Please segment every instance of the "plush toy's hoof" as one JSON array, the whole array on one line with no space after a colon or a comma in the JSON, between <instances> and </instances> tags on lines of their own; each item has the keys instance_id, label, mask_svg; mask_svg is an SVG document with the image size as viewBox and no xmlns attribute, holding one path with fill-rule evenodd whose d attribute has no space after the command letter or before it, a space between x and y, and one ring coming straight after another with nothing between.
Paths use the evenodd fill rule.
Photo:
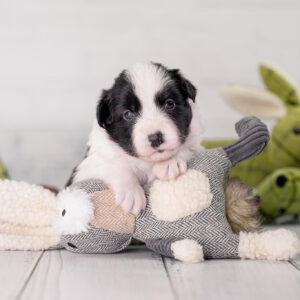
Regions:
<instances>
[{"instance_id":1,"label":"plush toy's hoof","mask_svg":"<svg viewBox=\"0 0 300 300\"><path fill-rule=\"evenodd\" d=\"M239 254L241 258L257 259L276 260L288 260L293 257L297 255L300 251L300 242L297 236L294 232L284 229L280 229L275 231L268 231L260 233L248 233L242 232L240 233Z\"/></svg>"},{"instance_id":2,"label":"plush toy's hoof","mask_svg":"<svg viewBox=\"0 0 300 300\"><path fill-rule=\"evenodd\" d=\"M171 247L172 253L173 251L174 258L187 263L198 263L204 260L203 250L201 245L199 245L196 241L188 239L183 239L185 240L180 240L172 243Z\"/></svg>"}]
</instances>

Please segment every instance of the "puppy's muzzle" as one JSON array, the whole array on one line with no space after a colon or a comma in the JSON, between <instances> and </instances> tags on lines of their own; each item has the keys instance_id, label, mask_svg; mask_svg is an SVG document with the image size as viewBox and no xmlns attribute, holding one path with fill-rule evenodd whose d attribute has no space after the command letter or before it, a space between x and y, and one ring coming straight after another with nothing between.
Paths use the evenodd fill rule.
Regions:
<instances>
[{"instance_id":1,"label":"puppy's muzzle","mask_svg":"<svg viewBox=\"0 0 300 300\"><path fill-rule=\"evenodd\" d=\"M148 134L148 139L151 145L151 147L156 148L160 146L164 142L163 135L160 131L157 132L153 134L149 135Z\"/></svg>"}]
</instances>

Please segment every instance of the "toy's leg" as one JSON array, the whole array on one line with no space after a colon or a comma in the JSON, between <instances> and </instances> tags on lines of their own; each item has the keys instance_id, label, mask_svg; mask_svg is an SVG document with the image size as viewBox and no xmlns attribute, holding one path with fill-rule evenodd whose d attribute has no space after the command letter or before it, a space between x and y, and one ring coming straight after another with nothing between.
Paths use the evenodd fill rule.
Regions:
<instances>
[{"instance_id":1,"label":"toy's leg","mask_svg":"<svg viewBox=\"0 0 300 300\"><path fill-rule=\"evenodd\" d=\"M279 229L274 231L268 231L260 233L251 233L241 232L239 236L239 256L244 259L254 259L277 260L288 260L296 255L300 252L300 242L295 233L291 231L284 229Z\"/></svg>"},{"instance_id":2,"label":"toy's leg","mask_svg":"<svg viewBox=\"0 0 300 300\"><path fill-rule=\"evenodd\" d=\"M157 239L151 240L146 241L147 247L158 253L162 255L171 257L187 263L198 263L204 260L204 258L202 246L197 243L197 241L190 239L184 239L180 240L176 239Z\"/></svg>"}]
</instances>

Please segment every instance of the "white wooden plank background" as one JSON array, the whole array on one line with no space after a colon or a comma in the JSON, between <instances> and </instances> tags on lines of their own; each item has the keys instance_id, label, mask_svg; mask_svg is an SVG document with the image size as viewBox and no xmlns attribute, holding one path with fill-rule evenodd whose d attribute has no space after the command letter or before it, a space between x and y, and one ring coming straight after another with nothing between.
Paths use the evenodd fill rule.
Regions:
<instances>
[{"instance_id":1,"label":"white wooden plank background","mask_svg":"<svg viewBox=\"0 0 300 300\"><path fill-rule=\"evenodd\" d=\"M300 271L295 264L297 259L293 262L243 261L238 259L208 260L199 264L186 264L167 258L163 258L148 250L144 247L131 247L128 251L111 255L92 255L76 254L62 250L57 250L42 252L24 252L20 251L0 252L0 300L18 299L27 300L55 300L110 299L177 299L187 300L202 299L246 299L255 299L259 300L270 299L299 299L300 289ZM284 226L296 231L300 238L300 225Z\"/></svg>"},{"instance_id":2,"label":"white wooden plank background","mask_svg":"<svg viewBox=\"0 0 300 300\"><path fill-rule=\"evenodd\" d=\"M5 161L13 178L38 183L47 183L62 187L67 179L72 168L84 154L86 141L100 89L109 87L117 73L123 68L134 62L152 60L161 62L171 67L179 67L198 87L198 100L201 104L204 123L209 137L233 136L233 124L240 116L225 105L219 97L219 89L228 82L262 86L255 68L260 61L272 61L280 65L300 83L300 1L296 0L156 0L150 1L133 0L127 1L61 0L1 0L0 8L0 155ZM87 298L112 299L269 299L299 299L300 275L300 256L290 263L282 263L230 260L210 260L198 265L185 265L156 255L145 249L141 248L116 255L80 255L62 251L34 252L0 252L0 300L23 299L35 300L52 299L81 300Z\"/></svg>"},{"instance_id":3,"label":"white wooden plank background","mask_svg":"<svg viewBox=\"0 0 300 300\"><path fill-rule=\"evenodd\" d=\"M219 97L220 87L229 82L261 86L256 65L263 60L272 61L280 65L300 83L300 33L300 0L155 0L103 1L85 0L12 0L1 0L0 7L0 155L8 165L12 177L38 183L49 183L62 187L72 167L81 159L100 90L110 86L114 78L121 69L136 61L159 61L171 67L180 67L198 88L198 100L202 107L202 116L209 137L234 136L233 125L241 116L225 105Z\"/></svg>"}]
</instances>

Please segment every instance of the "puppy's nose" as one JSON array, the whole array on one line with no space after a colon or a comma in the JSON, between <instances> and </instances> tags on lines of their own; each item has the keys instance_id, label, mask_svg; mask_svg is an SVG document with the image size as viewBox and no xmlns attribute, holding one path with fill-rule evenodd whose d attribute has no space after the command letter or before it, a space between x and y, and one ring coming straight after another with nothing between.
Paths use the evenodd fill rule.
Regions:
<instances>
[{"instance_id":1,"label":"puppy's nose","mask_svg":"<svg viewBox=\"0 0 300 300\"><path fill-rule=\"evenodd\" d=\"M160 146L164 141L163 139L163 135L160 131L153 134L149 135L148 134L148 139L151 145L151 147L156 148Z\"/></svg>"}]
</instances>

